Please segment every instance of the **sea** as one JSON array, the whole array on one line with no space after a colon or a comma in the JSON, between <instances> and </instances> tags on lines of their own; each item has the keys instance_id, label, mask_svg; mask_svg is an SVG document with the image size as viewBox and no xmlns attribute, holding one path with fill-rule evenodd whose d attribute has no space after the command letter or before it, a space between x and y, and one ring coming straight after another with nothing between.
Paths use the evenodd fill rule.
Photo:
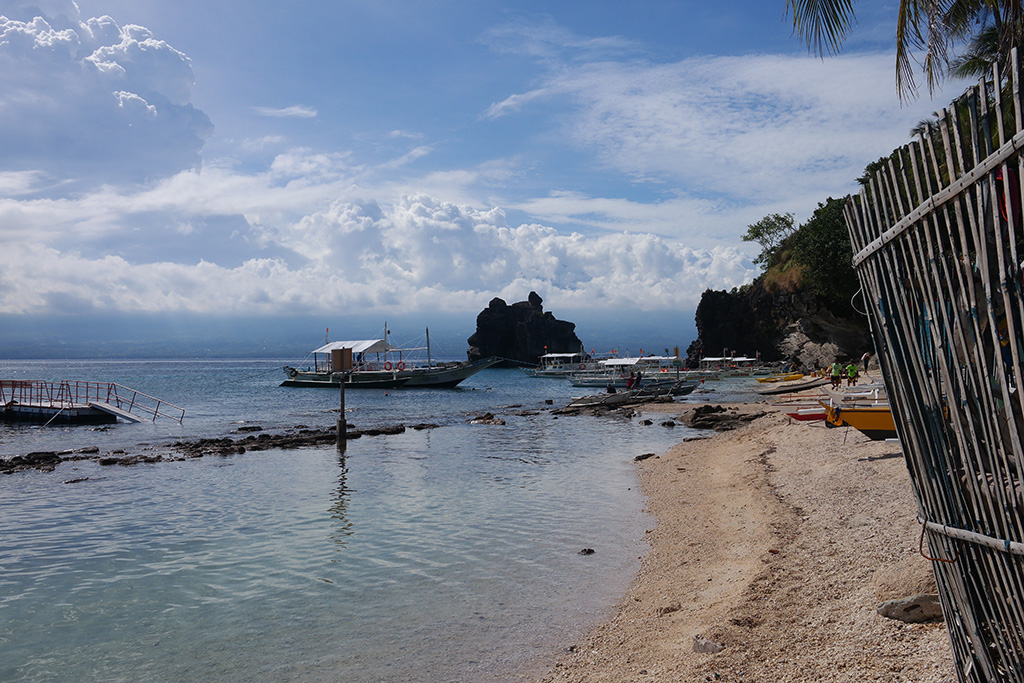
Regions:
<instances>
[{"instance_id":1,"label":"sea","mask_svg":"<svg viewBox=\"0 0 1024 683\"><path fill-rule=\"evenodd\" d=\"M363 682L530 681L539 677L589 629L611 616L647 552L644 537L655 521L646 513L633 459L645 453L661 454L696 431L664 424L672 415L627 418L552 414L583 391L564 380L529 377L517 369L487 369L452 389L348 390L345 417L356 429L428 422L435 428L349 440L343 453L332 445L120 466L102 466L92 459L62 463L53 472L28 471L0 476L0 681L326 681ZM164 453L171 442L208 437L240 438L256 426L267 432L334 426L341 398L336 390L281 388L284 360L190 360L0 361L0 379L112 381L184 408L185 419L95 426L0 425L0 457L91 447L113 455ZM740 384L709 383L679 404L747 399ZM492 413L506 424L472 424L483 413Z\"/></svg>"}]
</instances>

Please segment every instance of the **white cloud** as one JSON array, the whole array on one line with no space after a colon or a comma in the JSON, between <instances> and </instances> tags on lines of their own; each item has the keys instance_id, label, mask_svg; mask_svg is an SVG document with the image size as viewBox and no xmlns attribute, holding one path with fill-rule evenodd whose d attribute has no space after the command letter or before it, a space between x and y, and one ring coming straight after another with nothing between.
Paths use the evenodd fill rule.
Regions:
<instances>
[{"instance_id":1,"label":"white cloud","mask_svg":"<svg viewBox=\"0 0 1024 683\"><path fill-rule=\"evenodd\" d=\"M81 22L74 3L48 0L39 18L27 9L16 19L0 20L0 303L0 313L42 313L59 306L89 310L275 313L350 309L475 311L494 295L513 301L536 289L552 308L580 310L693 310L704 288L732 288L751 280L750 246L738 241L745 226L772 212L811 212L818 201L848 193L865 164L906 141L906 130L934 105L899 111L887 55L856 56L824 61L800 57L697 58L671 63L620 59L636 46L617 40L586 40L547 25L510 49L537 57L546 70L519 93L508 96L475 121L498 140L508 132L514 154L501 156L478 131L453 130L447 140L395 129L370 152L287 146L287 139L267 135L231 142L238 153L284 150L255 170L230 159L198 160L210 123L191 103L192 72L189 58L139 26L118 27L108 16ZM565 184L551 184L536 169L565 152L578 161L564 172ZM313 118L317 110L296 104L282 109L256 108L264 116ZM544 187L538 194L519 190L528 185ZM367 162L367 154L392 156Z\"/></svg>"},{"instance_id":2,"label":"white cloud","mask_svg":"<svg viewBox=\"0 0 1024 683\"><path fill-rule=\"evenodd\" d=\"M21 13L25 21L0 16L0 149L0 172L40 171L54 177L77 180L80 185L142 180L166 175L198 164L200 150L213 129L208 118L190 104L193 75L189 59L142 27L131 25L121 28L108 16L81 22L75 4L56 2L22 4ZM28 19L27 14L39 9L55 13L52 20L38 14Z\"/></svg>"},{"instance_id":3,"label":"white cloud","mask_svg":"<svg viewBox=\"0 0 1024 683\"><path fill-rule=\"evenodd\" d=\"M269 117L286 118L316 118L318 114L317 110L310 107L299 105L294 105L283 108L275 108L258 106L253 108L257 113L263 116Z\"/></svg>"},{"instance_id":4,"label":"white cloud","mask_svg":"<svg viewBox=\"0 0 1024 683\"><path fill-rule=\"evenodd\" d=\"M548 89L539 89L521 94L513 94L501 102L492 104L485 112L485 118L495 119L510 113L519 111L533 101L540 99L549 94Z\"/></svg>"},{"instance_id":5,"label":"white cloud","mask_svg":"<svg viewBox=\"0 0 1024 683\"><path fill-rule=\"evenodd\" d=\"M0 252L0 313L38 313L72 297L85 310L146 312L263 313L337 310L354 307L391 311L428 310L473 311L494 295L514 298L531 289L541 290L551 306L599 310L620 307L642 310L693 308L705 287L738 286L752 275L748 261L735 249L696 250L651 234L616 234L590 238L577 233L567 235L541 225L508 226L501 209L478 210L439 201L424 195L409 196L388 207L349 197L287 223L248 223L270 257L249 259L235 268L215 264L216 253L192 263L158 260L134 263L116 255L85 256L85 243L106 238L102 228L90 234L90 226L110 226L110 196L68 201L0 204L0 220L14 219L12 207L21 211L22 239L12 238ZM211 212L210 195L224 196L216 182L231 180L212 173L208 179L183 178L173 184L182 206L203 207L198 214ZM195 223L178 219L166 230L196 240L216 240L200 232ZM38 236L33 229L62 210L64 228ZM151 205L154 193L124 198L119 211ZM251 179L250 192L260 192L259 179ZM243 203L241 192L227 202ZM72 246L56 248L70 239Z\"/></svg>"},{"instance_id":6,"label":"white cloud","mask_svg":"<svg viewBox=\"0 0 1024 683\"><path fill-rule=\"evenodd\" d=\"M910 126L935 106L929 102L901 110L892 81L892 63L890 55L876 54L821 60L809 57L753 56L733 58L696 58L668 64L602 62L559 70L545 86L579 103L562 130L581 148L596 151L607 166L640 178L657 178L691 188L690 192L709 192L760 202L773 197L815 194L822 200L829 193L848 191L867 163L907 141Z\"/></svg>"}]
</instances>

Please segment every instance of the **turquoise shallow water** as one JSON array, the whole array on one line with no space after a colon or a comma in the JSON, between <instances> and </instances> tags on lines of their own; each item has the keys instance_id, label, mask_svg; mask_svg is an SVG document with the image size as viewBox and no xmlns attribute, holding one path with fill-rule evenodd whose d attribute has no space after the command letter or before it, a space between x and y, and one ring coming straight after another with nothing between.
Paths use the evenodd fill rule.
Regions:
<instances>
[{"instance_id":1,"label":"turquoise shallow water","mask_svg":"<svg viewBox=\"0 0 1024 683\"><path fill-rule=\"evenodd\" d=\"M348 419L359 427L398 423L434 422L436 429L354 440L342 457L333 447L261 452L127 467L103 467L88 461L63 464L53 473L28 472L0 477L0 680L189 681L501 681L526 680L543 672L557 653L607 614L636 572L648 526L631 459L642 452L663 452L689 433L615 418L552 417L544 400L560 405L577 390L558 380L531 379L514 370L487 370L455 390L349 391ZM118 424L109 429L0 427L0 456L86 445L136 452L179 438L227 435L244 422L272 428L333 425L338 396L331 391L283 389L278 361L0 363L0 377L117 381L187 408L185 424ZM468 418L488 410L506 419L505 426L468 424Z\"/></svg>"}]
</instances>

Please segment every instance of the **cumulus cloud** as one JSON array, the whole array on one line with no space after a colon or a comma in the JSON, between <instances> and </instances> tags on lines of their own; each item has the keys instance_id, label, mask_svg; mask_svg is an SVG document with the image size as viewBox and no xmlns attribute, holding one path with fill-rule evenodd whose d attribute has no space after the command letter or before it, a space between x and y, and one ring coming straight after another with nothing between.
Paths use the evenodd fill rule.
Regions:
<instances>
[{"instance_id":1,"label":"cumulus cloud","mask_svg":"<svg viewBox=\"0 0 1024 683\"><path fill-rule=\"evenodd\" d=\"M0 313L38 314L61 306L75 310L275 314L352 309L475 311L494 295L516 301L531 289L542 293L549 307L577 310L693 310L704 288L733 288L753 278L749 246L737 241L745 226L772 212L810 212L819 200L849 191L866 163L906 141L908 129L933 103L900 112L891 81L891 59L880 54L823 61L804 57L695 58L662 64L636 58L636 47L622 41L575 38L550 25L519 45L518 53L535 56L543 70L520 94L510 93L476 119L488 135L451 136L455 143L404 130L387 131L389 160L345 150L292 146L274 134L235 142L233 152L259 153L261 167L242 170L232 159L200 161L199 154L211 125L191 104L192 73L190 59L140 26L119 26L109 16L82 20L73 1L25 0L0 21L0 300ZM577 162L560 186L534 172L549 158L569 153ZM458 158L451 149L465 140L499 140L507 132L516 154L504 157L483 144ZM313 107L258 108L269 117L318 117ZM261 154L269 149L284 150L268 162ZM530 183L544 188L538 193L520 189ZM530 117L529 131L516 119Z\"/></svg>"},{"instance_id":2,"label":"cumulus cloud","mask_svg":"<svg viewBox=\"0 0 1024 683\"><path fill-rule=\"evenodd\" d=\"M0 252L0 313L37 313L71 297L88 310L141 312L266 313L375 308L381 312L419 310L473 311L494 295L515 298L532 289L543 291L550 305L581 310L626 307L636 310L693 308L705 287L737 286L751 277L750 261L735 249L697 250L651 234L618 234L590 237L535 224L507 225L505 213L497 208L479 210L415 194L385 207L370 199L340 199L285 226L251 224L252 239L259 241L267 254L231 267L203 258L188 262L155 261L135 262L113 254L85 255L82 249L60 249L34 241L12 238ZM73 225L63 234L79 240L101 202L83 202L67 207L66 220ZM185 237L215 243L215 236L198 233L195 224L178 222L168 228ZM21 216L26 234L40 217Z\"/></svg>"},{"instance_id":3,"label":"cumulus cloud","mask_svg":"<svg viewBox=\"0 0 1024 683\"><path fill-rule=\"evenodd\" d=\"M207 116L190 104L193 77L190 59L142 27L131 25L120 27L108 16L82 21L74 1L19 2L0 19L0 145L0 172L35 171L85 184L146 180L198 165L200 150L213 129Z\"/></svg>"}]
</instances>

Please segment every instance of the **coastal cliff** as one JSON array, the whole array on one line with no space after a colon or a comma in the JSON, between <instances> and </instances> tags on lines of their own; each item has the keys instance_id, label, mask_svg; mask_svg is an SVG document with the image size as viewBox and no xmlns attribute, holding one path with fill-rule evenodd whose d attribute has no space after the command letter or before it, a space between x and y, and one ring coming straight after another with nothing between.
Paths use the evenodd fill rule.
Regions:
<instances>
[{"instance_id":1,"label":"coastal cliff","mask_svg":"<svg viewBox=\"0 0 1024 683\"><path fill-rule=\"evenodd\" d=\"M873 352L867 318L847 306L845 311L810 289L774 292L767 290L762 276L746 287L731 291L705 290L697 308L695 320L699 337L688 348L688 361L695 365L701 356L740 355L759 355L765 361L784 361L808 368L825 367L837 358L857 358L866 351Z\"/></svg>"},{"instance_id":2,"label":"coastal cliff","mask_svg":"<svg viewBox=\"0 0 1024 683\"><path fill-rule=\"evenodd\" d=\"M829 199L819 205L809 220L797 228L792 214L773 214L750 226L742 239L759 243L763 249L753 262L764 267L764 272L750 284L731 291L705 291L695 313L698 338L688 349L688 362L695 366L701 356L759 355L765 361L785 361L807 370L825 367L836 360L857 359L865 352L873 352L868 319L856 309L863 309L859 282L852 266L852 248L844 217L847 198Z\"/></svg>"},{"instance_id":3,"label":"coastal cliff","mask_svg":"<svg viewBox=\"0 0 1024 683\"><path fill-rule=\"evenodd\" d=\"M552 313L543 311L542 298L535 292L530 292L527 301L517 302L510 305L500 298L492 299L487 308L478 314L476 331L468 340L468 357L470 361L494 356L504 359L504 365L526 364L538 365L540 356L546 353L575 353L581 351L582 343L576 335L574 323L556 319Z\"/></svg>"}]
</instances>

